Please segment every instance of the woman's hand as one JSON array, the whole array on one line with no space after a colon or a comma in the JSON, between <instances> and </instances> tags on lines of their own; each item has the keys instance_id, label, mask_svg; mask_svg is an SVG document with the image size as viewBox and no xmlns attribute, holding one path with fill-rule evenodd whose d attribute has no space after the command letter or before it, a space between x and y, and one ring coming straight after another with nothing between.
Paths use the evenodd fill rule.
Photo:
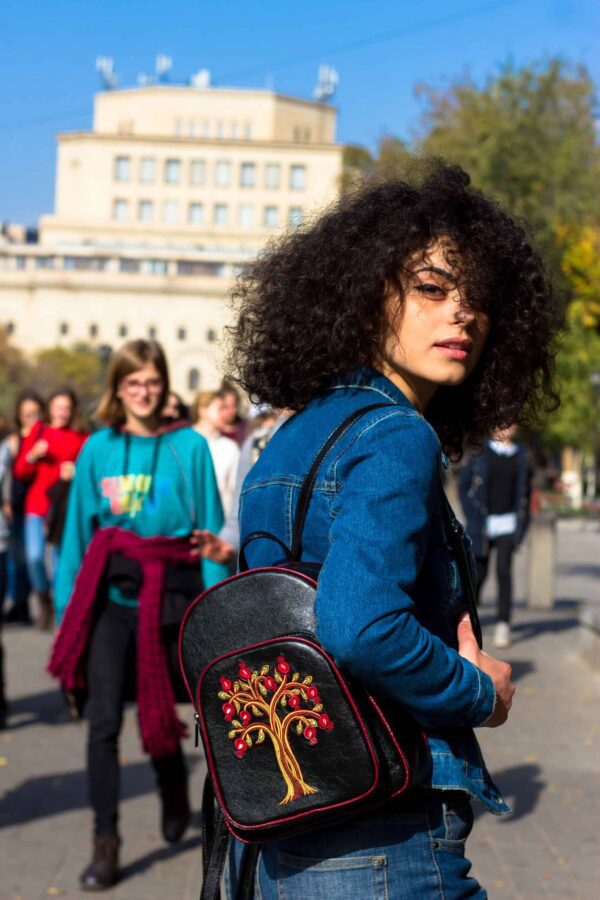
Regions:
<instances>
[{"instance_id":1,"label":"woman's hand","mask_svg":"<svg viewBox=\"0 0 600 900\"><path fill-rule=\"evenodd\" d=\"M65 461L60 464L60 476L61 480L66 481L70 481L73 479L75 472L75 463L71 461Z\"/></svg>"},{"instance_id":2,"label":"woman's hand","mask_svg":"<svg viewBox=\"0 0 600 900\"><path fill-rule=\"evenodd\" d=\"M48 451L48 442L42 439L35 442L35 443L28 453L26 458L28 463L34 463L46 455Z\"/></svg>"},{"instance_id":3,"label":"woman's hand","mask_svg":"<svg viewBox=\"0 0 600 900\"><path fill-rule=\"evenodd\" d=\"M214 562L223 564L231 561L235 555L235 548L230 544L222 539L217 535L207 530L199 530L195 529L192 533L190 540L193 546L192 554L209 559Z\"/></svg>"},{"instance_id":4,"label":"woman's hand","mask_svg":"<svg viewBox=\"0 0 600 900\"><path fill-rule=\"evenodd\" d=\"M476 640L468 613L464 613L459 622L457 631L459 655L471 662L491 677L496 691L496 702L494 710L489 719L482 724L486 727L496 727L506 722L516 688L511 679L512 673L512 667L507 663L497 659L480 650Z\"/></svg>"}]
</instances>

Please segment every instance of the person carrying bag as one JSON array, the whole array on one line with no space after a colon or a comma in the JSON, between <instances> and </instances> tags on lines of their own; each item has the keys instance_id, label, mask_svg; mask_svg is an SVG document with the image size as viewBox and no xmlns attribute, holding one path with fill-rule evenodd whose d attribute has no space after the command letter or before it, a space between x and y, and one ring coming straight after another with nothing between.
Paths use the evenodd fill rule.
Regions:
<instances>
[{"instance_id":1,"label":"person carrying bag","mask_svg":"<svg viewBox=\"0 0 600 900\"><path fill-rule=\"evenodd\" d=\"M488 895L471 873L465 847L473 823L472 799L497 816L509 810L485 765L474 728L500 726L508 719L514 691L509 665L482 652L469 616L468 542L448 510L441 483L448 456L454 459L500 423L522 421L553 402L551 341L558 321L542 264L526 241L522 228L470 184L460 168L436 164L418 185L400 181L371 185L344 197L320 219L285 237L244 274L234 292L237 316L232 332L231 366L240 385L254 401L295 411L276 432L247 476L240 497L240 538L242 547L258 531L273 537L252 540L244 549L249 570L270 570L284 558L289 569L316 562L319 571L288 576L298 590L312 577L314 629L294 625L288 593L279 592L286 631L283 638L257 626L275 627L277 594L261 612L241 613L246 595L232 603L236 621L225 615L221 625L237 642L229 648L198 636L198 678L194 686L202 731L208 733L207 759L230 830L226 886L230 899L242 891L261 900L303 900L308 897L394 898L396 900L482 899ZM384 766L398 766L372 721L404 751L412 745L390 715L405 713L426 734L431 766L410 790L395 791ZM358 416L343 429L318 466L307 505L299 551L291 553L309 465L348 416ZM271 829L257 859L244 851L251 827ZM261 574L247 572L231 582L231 593ZM321 804L320 821L305 829L312 803ZM286 635L294 634L309 649L289 650ZM218 852L205 834L205 854ZM259 590L249 607L261 611ZM333 813L338 790L343 815ZM209 723L204 704L210 703L215 719ZM339 694L329 690L339 671Z\"/></svg>"}]
</instances>

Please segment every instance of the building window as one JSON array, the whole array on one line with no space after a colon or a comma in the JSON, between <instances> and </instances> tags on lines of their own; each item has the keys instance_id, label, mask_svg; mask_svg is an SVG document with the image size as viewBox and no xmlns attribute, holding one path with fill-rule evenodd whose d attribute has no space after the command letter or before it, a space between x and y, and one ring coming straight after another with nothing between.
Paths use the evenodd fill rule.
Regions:
<instances>
[{"instance_id":1,"label":"building window","mask_svg":"<svg viewBox=\"0 0 600 900\"><path fill-rule=\"evenodd\" d=\"M150 157L142 157L139 166L139 180L143 183L154 183L156 176L156 166L155 159Z\"/></svg>"},{"instance_id":2,"label":"building window","mask_svg":"<svg viewBox=\"0 0 600 900\"><path fill-rule=\"evenodd\" d=\"M115 199L113 202L113 219L117 221L123 221L127 220L129 211L128 206L128 201L123 199Z\"/></svg>"},{"instance_id":3,"label":"building window","mask_svg":"<svg viewBox=\"0 0 600 900\"><path fill-rule=\"evenodd\" d=\"M67 335L69 332L69 327L68 323L64 322L61 322L59 326L59 331L60 335Z\"/></svg>"},{"instance_id":4,"label":"building window","mask_svg":"<svg viewBox=\"0 0 600 900\"><path fill-rule=\"evenodd\" d=\"M65 270L86 271L105 271L108 265L108 257L65 256L63 264Z\"/></svg>"},{"instance_id":5,"label":"building window","mask_svg":"<svg viewBox=\"0 0 600 900\"><path fill-rule=\"evenodd\" d=\"M188 391L198 391L200 384L200 371L196 368L191 368L188 373Z\"/></svg>"},{"instance_id":6,"label":"building window","mask_svg":"<svg viewBox=\"0 0 600 900\"><path fill-rule=\"evenodd\" d=\"M89 327L89 334L90 338L96 338L98 335L98 325L96 324L91 324Z\"/></svg>"},{"instance_id":7,"label":"building window","mask_svg":"<svg viewBox=\"0 0 600 900\"><path fill-rule=\"evenodd\" d=\"M154 326L150 326L148 329L148 335L149 339L154 340L157 338L157 328Z\"/></svg>"},{"instance_id":8,"label":"building window","mask_svg":"<svg viewBox=\"0 0 600 900\"><path fill-rule=\"evenodd\" d=\"M214 207L214 225L224 226L228 224L229 210L227 204L216 204Z\"/></svg>"},{"instance_id":9,"label":"building window","mask_svg":"<svg viewBox=\"0 0 600 900\"><path fill-rule=\"evenodd\" d=\"M197 159L191 161L190 168L190 183L197 185L201 185L205 183L206 175L206 165L204 160Z\"/></svg>"},{"instance_id":10,"label":"building window","mask_svg":"<svg viewBox=\"0 0 600 900\"><path fill-rule=\"evenodd\" d=\"M15 268L18 270L24 270L26 267L26 262L27 258L23 255L19 255L15 257Z\"/></svg>"},{"instance_id":11,"label":"building window","mask_svg":"<svg viewBox=\"0 0 600 900\"><path fill-rule=\"evenodd\" d=\"M194 138L196 135L196 124L193 120L188 123L188 136Z\"/></svg>"},{"instance_id":12,"label":"building window","mask_svg":"<svg viewBox=\"0 0 600 900\"><path fill-rule=\"evenodd\" d=\"M264 225L269 228L276 228L279 223L279 212L278 207L274 206L266 206L264 209Z\"/></svg>"},{"instance_id":13,"label":"building window","mask_svg":"<svg viewBox=\"0 0 600 900\"><path fill-rule=\"evenodd\" d=\"M254 206L247 204L243 204L239 206L238 215L238 223L241 228L251 228L254 223Z\"/></svg>"},{"instance_id":14,"label":"building window","mask_svg":"<svg viewBox=\"0 0 600 900\"><path fill-rule=\"evenodd\" d=\"M158 259L145 259L141 261L141 270L142 274L161 275L167 275L167 261Z\"/></svg>"},{"instance_id":15,"label":"building window","mask_svg":"<svg viewBox=\"0 0 600 900\"><path fill-rule=\"evenodd\" d=\"M35 267L38 269L53 269L55 266L55 256L39 256L35 258Z\"/></svg>"},{"instance_id":16,"label":"building window","mask_svg":"<svg viewBox=\"0 0 600 900\"><path fill-rule=\"evenodd\" d=\"M5 325L5 330L7 335L13 335L16 329L15 323L11 321L7 321Z\"/></svg>"},{"instance_id":17,"label":"building window","mask_svg":"<svg viewBox=\"0 0 600 900\"><path fill-rule=\"evenodd\" d=\"M118 329L118 336L122 338L127 337L128 331L127 325L121 324Z\"/></svg>"},{"instance_id":18,"label":"building window","mask_svg":"<svg viewBox=\"0 0 600 900\"><path fill-rule=\"evenodd\" d=\"M163 205L163 221L166 223L172 224L177 222L179 217L179 204L175 201L165 201Z\"/></svg>"},{"instance_id":19,"label":"building window","mask_svg":"<svg viewBox=\"0 0 600 900\"><path fill-rule=\"evenodd\" d=\"M184 276L196 276L223 277L225 268L224 264L216 263L204 262L185 260L179 260L177 263L177 274Z\"/></svg>"},{"instance_id":20,"label":"building window","mask_svg":"<svg viewBox=\"0 0 600 900\"><path fill-rule=\"evenodd\" d=\"M182 132L182 123L180 119L176 119L174 123L174 127L175 135L177 136L181 136Z\"/></svg>"},{"instance_id":21,"label":"building window","mask_svg":"<svg viewBox=\"0 0 600 900\"><path fill-rule=\"evenodd\" d=\"M165 182L173 184L179 183L180 180L181 164L180 160L176 159L168 159L165 161L164 178Z\"/></svg>"},{"instance_id":22,"label":"building window","mask_svg":"<svg viewBox=\"0 0 600 900\"><path fill-rule=\"evenodd\" d=\"M220 139L224 137L224 125L222 121L218 121L216 125L216 133L215 135L217 139Z\"/></svg>"},{"instance_id":23,"label":"building window","mask_svg":"<svg viewBox=\"0 0 600 900\"><path fill-rule=\"evenodd\" d=\"M240 169L240 186L248 188L256 186L256 167L254 163L250 163L242 163Z\"/></svg>"},{"instance_id":24,"label":"building window","mask_svg":"<svg viewBox=\"0 0 600 900\"><path fill-rule=\"evenodd\" d=\"M238 139L238 133L239 131L237 122L232 122L231 127L231 137L234 141Z\"/></svg>"},{"instance_id":25,"label":"building window","mask_svg":"<svg viewBox=\"0 0 600 900\"><path fill-rule=\"evenodd\" d=\"M140 262L138 259L126 258L121 258L119 264L120 272L125 273L135 273L139 272L140 266Z\"/></svg>"},{"instance_id":26,"label":"building window","mask_svg":"<svg viewBox=\"0 0 600 900\"><path fill-rule=\"evenodd\" d=\"M208 120L204 120L202 126L202 137L205 138L209 138L210 136L210 121Z\"/></svg>"},{"instance_id":27,"label":"building window","mask_svg":"<svg viewBox=\"0 0 600 900\"><path fill-rule=\"evenodd\" d=\"M298 143L301 139L301 131L300 127L296 126L295 126L293 130L293 141Z\"/></svg>"},{"instance_id":28,"label":"building window","mask_svg":"<svg viewBox=\"0 0 600 900\"><path fill-rule=\"evenodd\" d=\"M141 221L149 222L153 220L154 215L153 202L148 200L141 200L138 204L138 219Z\"/></svg>"},{"instance_id":29,"label":"building window","mask_svg":"<svg viewBox=\"0 0 600 900\"><path fill-rule=\"evenodd\" d=\"M130 158L127 156L116 156L114 162L114 177L116 181L125 182L129 181L131 176L131 171Z\"/></svg>"},{"instance_id":30,"label":"building window","mask_svg":"<svg viewBox=\"0 0 600 900\"><path fill-rule=\"evenodd\" d=\"M216 331L214 329L210 329L207 331L206 338L208 343L213 343L216 341L217 335Z\"/></svg>"},{"instance_id":31,"label":"building window","mask_svg":"<svg viewBox=\"0 0 600 900\"><path fill-rule=\"evenodd\" d=\"M303 165L292 165L290 168L290 188L294 190L301 190L305 188L306 176L306 167Z\"/></svg>"},{"instance_id":32,"label":"building window","mask_svg":"<svg viewBox=\"0 0 600 900\"><path fill-rule=\"evenodd\" d=\"M186 329L182 327L181 327L177 329L177 339L181 341L185 340L187 336Z\"/></svg>"},{"instance_id":33,"label":"building window","mask_svg":"<svg viewBox=\"0 0 600 900\"><path fill-rule=\"evenodd\" d=\"M281 165L273 163L266 165L265 176L265 187L272 189L278 189L281 185Z\"/></svg>"},{"instance_id":34,"label":"building window","mask_svg":"<svg viewBox=\"0 0 600 900\"><path fill-rule=\"evenodd\" d=\"M216 161L215 172L215 184L219 187L226 187L231 185L231 165L229 161L221 161Z\"/></svg>"},{"instance_id":35,"label":"building window","mask_svg":"<svg viewBox=\"0 0 600 900\"><path fill-rule=\"evenodd\" d=\"M288 213L288 224L292 227L296 227L300 226L303 222L303 211L301 207L290 207Z\"/></svg>"},{"instance_id":36,"label":"building window","mask_svg":"<svg viewBox=\"0 0 600 900\"><path fill-rule=\"evenodd\" d=\"M191 203L188 208L188 222L192 224L202 224L204 217L204 213L203 204L199 203Z\"/></svg>"},{"instance_id":37,"label":"building window","mask_svg":"<svg viewBox=\"0 0 600 900\"><path fill-rule=\"evenodd\" d=\"M244 138L247 140L251 140L252 134L252 125L249 121L244 124Z\"/></svg>"}]
</instances>

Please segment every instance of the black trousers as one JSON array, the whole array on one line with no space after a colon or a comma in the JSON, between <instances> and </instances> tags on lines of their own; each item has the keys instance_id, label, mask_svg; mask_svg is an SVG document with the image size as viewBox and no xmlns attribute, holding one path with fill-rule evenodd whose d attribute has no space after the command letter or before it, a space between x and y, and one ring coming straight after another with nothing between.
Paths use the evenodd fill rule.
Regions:
<instances>
[{"instance_id":1,"label":"black trousers","mask_svg":"<svg viewBox=\"0 0 600 900\"><path fill-rule=\"evenodd\" d=\"M515 548L514 541L514 534L499 536L489 542L490 550L495 549L496 555L496 571L498 592L497 597L497 616L499 621L510 623L511 615L513 594L512 573L512 561ZM488 572L490 555L483 557L477 557L476 561L477 571L477 601L479 601L480 594Z\"/></svg>"},{"instance_id":2,"label":"black trousers","mask_svg":"<svg viewBox=\"0 0 600 900\"><path fill-rule=\"evenodd\" d=\"M94 814L94 834L117 834L118 806L120 790L120 771L118 753L118 744L125 701L134 697L136 656L137 609L107 602L96 622L91 635L87 664L88 698L85 711L88 722L88 739L87 754L89 797ZM159 791L166 792L186 779L187 775L182 751L180 747L173 756L152 759ZM178 625L163 627L163 635L170 661L176 658Z\"/></svg>"}]
</instances>

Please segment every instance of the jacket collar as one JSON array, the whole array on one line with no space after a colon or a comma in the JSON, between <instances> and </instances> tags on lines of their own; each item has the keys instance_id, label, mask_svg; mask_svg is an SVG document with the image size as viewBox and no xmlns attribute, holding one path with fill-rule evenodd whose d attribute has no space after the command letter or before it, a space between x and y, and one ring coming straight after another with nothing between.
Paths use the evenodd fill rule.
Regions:
<instances>
[{"instance_id":1,"label":"jacket collar","mask_svg":"<svg viewBox=\"0 0 600 900\"><path fill-rule=\"evenodd\" d=\"M347 376L336 378L332 383L332 388L366 388L382 395L397 405L407 408L418 414L414 406L406 396L393 382L380 372L370 367L366 367L351 371Z\"/></svg>"}]
</instances>

